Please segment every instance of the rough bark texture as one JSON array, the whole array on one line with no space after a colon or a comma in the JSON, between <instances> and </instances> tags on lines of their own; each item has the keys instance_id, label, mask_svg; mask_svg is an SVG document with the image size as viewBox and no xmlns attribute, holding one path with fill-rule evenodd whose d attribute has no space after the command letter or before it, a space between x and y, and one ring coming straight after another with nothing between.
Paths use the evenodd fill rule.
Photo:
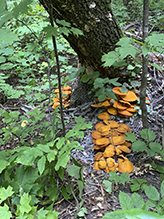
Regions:
<instances>
[{"instance_id":1,"label":"rough bark texture","mask_svg":"<svg viewBox=\"0 0 164 219\"><path fill-rule=\"evenodd\" d=\"M64 20L70 23L72 27L80 29L83 33L83 35L78 36L72 33L65 37L68 41L73 49L77 52L80 62L86 69L86 74L91 74L95 71L99 71L103 75L111 77L115 77L119 76L118 71L117 73L112 71L108 68L103 68L101 60L103 54L108 52L114 50L115 45L122 36L121 30L117 24L110 7L110 0L94 0L96 1L82 0L40 0L40 2L45 8L48 12L52 6L53 8L53 15L54 19Z\"/></svg>"}]
</instances>

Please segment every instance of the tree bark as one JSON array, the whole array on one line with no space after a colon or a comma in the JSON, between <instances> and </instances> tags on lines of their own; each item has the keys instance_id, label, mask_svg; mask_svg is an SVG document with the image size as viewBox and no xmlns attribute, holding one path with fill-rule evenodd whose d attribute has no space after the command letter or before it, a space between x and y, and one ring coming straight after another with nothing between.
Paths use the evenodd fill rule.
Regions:
<instances>
[{"instance_id":1,"label":"tree bark","mask_svg":"<svg viewBox=\"0 0 164 219\"><path fill-rule=\"evenodd\" d=\"M109 0L103 0L99 1L97 0L93 1L83 0L52 0L40 0L40 2L45 8L49 12L50 7L53 7L53 17L55 22L57 19L66 21L70 23L72 27L78 28L82 31L83 35L78 36L72 33L65 37L77 54L80 62L82 66L85 66L86 72L87 74L91 74L95 71L99 71L101 75L105 76L114 77L120 76L118 72L112 71L108 68L103 68L101 59L103 54L108 52L114 50L116 44L122 36L122 32L116 21L111 9Z\"/></svg>"}]
</instances>

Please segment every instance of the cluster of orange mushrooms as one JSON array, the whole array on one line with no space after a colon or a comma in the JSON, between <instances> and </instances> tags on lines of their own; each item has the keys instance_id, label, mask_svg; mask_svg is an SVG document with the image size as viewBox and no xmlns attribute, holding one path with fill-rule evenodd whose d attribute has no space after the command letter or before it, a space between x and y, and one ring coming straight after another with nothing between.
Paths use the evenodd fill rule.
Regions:
<instances>
[{"instance_id":1,"label":"cluster of orange mushrooms","mask_svg":"<svg viewBox=\"0 0 164 219\"><path fill-rule=\"evenodd\" d=\"M68 107L70 104L71 103L69 97L70 99L70 96L72 92L71 91L71 87L69 86L65 87L64 86L61 90L63 95L62 96L62 102L64 106L64 108ZM53 103L52 108L55 109L60 105L59 94L59 89L55 89L54 94L55 92L56 96L53 100Z\"/></svg>"},{"instance_id":2,"label":"cluster of orange mushrooms","mask_svg":"<svg viewBox=\"0 0 164 219\"><path fill-rule=\"evenodd\" d=\"M113 99L107 97L105 101L100 102L96 104L90 105L93 107L103 107L107 108L108 113L112 114L113 115L118 115L122 117L127 116L132 116L133 114L133 113L137 112L137 109L135 109L136 105L136 104L133 103L137 101L137 97L136 94L132 91L128 91L127 93L123 93L120 91L121 87L116 87L111 90L115 93L117 100Z\"/></svg>"},{"instance_id":3,"label":"cluster of orange mushrooms","mask_svg":"<svg viewBox=\"0 0 164 219\"><path fill-rule=\"evenodd\" d=\"M105 101L100 102L96 104L90 105L93 107L99 107L97 108L103 107L107 109L107 112L100 113L98 116L99 119L103 120L103 123L97 123L95 126L96 131L93 131L92 134L93 139L92 140L94 144L93 148L96 150L102 150L102 152L98 152L95 156L94 161L94 169L99 170L97 171L103 170L108 173L110 172L117 171L125 173L125 172L130 173L133 171L134 167L132 163L127 159L129 158L124 157L122 153L130 153L132 145L129 141L125 140L126 138L126 132L131 132L130 127L122 123L118 124L116 121L110 120L111 116L108 114L117 115L121 117L130 116L137 112L136 105L137 97L134 91L128 91L127 93L123 93L120 91L121 87L116 87L111 90L115 93L117 100L113 99L107 97ZM114 157L118 157L118 162L115 162ZM147 97L146 99L148 104L150 103Z\"/></svg>"},{"instance_id":4,"label":"cluster of orange mushrooms","mask_svg":"<svg viewBox=\"0 0 164 219\"><path fill-rule=\"evenodd\" d=\"M102 152L98 152L95 156L94 161L94 169L99 170L97 171L103 170L108 173L111 172L116 171L123 172L127 172L129 173L133 171L134 167L132 163L125 157L121 154L124 153L130 153L132 144L129 141L125 140L126 136L125 132L131 132L131 131L130 127L125 124L121 123L120 124L115 121L109 119L111 118L111 117L108 112L103 112L98 115L99 119L103 120L103 123L98 123L94 126L96 130L92 132L92 136L93 138L92 140L94 144L93 148L96 150L102 150ZM114 156L119 156L118 163L115 162Z\"/></svg>"}]
</instances>

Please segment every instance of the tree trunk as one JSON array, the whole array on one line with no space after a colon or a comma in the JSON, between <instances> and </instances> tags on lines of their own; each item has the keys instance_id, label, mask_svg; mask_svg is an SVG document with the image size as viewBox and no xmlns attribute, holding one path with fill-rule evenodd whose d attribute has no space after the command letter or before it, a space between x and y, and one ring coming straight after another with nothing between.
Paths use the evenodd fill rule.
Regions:
<instances>
[{"instance_id":1,"label":"tree trunk","mask_svg":"<svg viewBox=\"0 0 164 219\"><path fill-rule=\"evenodd\" d=\"M66 21L70 23L72 27L78 28L82 31L83 35L78 36L72 33L67 36L64 36L78 55L81 65L85 67L87 74L91 74L95 71L99 71L101 75L112 77L118 77L118 71L117 73L108 68L103 68L101 59L103 54L108 52L114 50L116 44L122 36L122 32L116 21L111 9L110 5L109 0L94 1L82 0L40 0L40 2L45 8L49 12L53 6L53 17L55 22L57 19ZM86 89L82 89L83 91ZM82 98L84 98L84 94Z\"/></svg>"}]
</instances>

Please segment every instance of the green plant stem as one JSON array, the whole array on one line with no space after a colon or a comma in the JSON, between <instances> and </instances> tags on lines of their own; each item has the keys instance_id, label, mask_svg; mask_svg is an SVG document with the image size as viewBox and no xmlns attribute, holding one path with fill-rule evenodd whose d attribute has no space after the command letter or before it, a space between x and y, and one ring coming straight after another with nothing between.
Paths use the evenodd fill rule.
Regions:
<instances>
[{"instance_id":1,"label":"green plant stem","mask_svg":"<svg viewBox=\"0 0 164 219\"><path fill-rule=\"evenodd\" d=\"M52 39L54 50L55 55L56 59L57 67L58 85L59 93L60 106L60 110L61 120L63 128L63 137L65 137L65 126L63 112L62 96L61 88L61 84L60 69L59 60L57 48L56 41L56 39L54 35L52 35ZM50 5L49 13L50 17L50 22L52 27L54 27L53 16L53 7Z\"/></svg>"}]
</instances>

